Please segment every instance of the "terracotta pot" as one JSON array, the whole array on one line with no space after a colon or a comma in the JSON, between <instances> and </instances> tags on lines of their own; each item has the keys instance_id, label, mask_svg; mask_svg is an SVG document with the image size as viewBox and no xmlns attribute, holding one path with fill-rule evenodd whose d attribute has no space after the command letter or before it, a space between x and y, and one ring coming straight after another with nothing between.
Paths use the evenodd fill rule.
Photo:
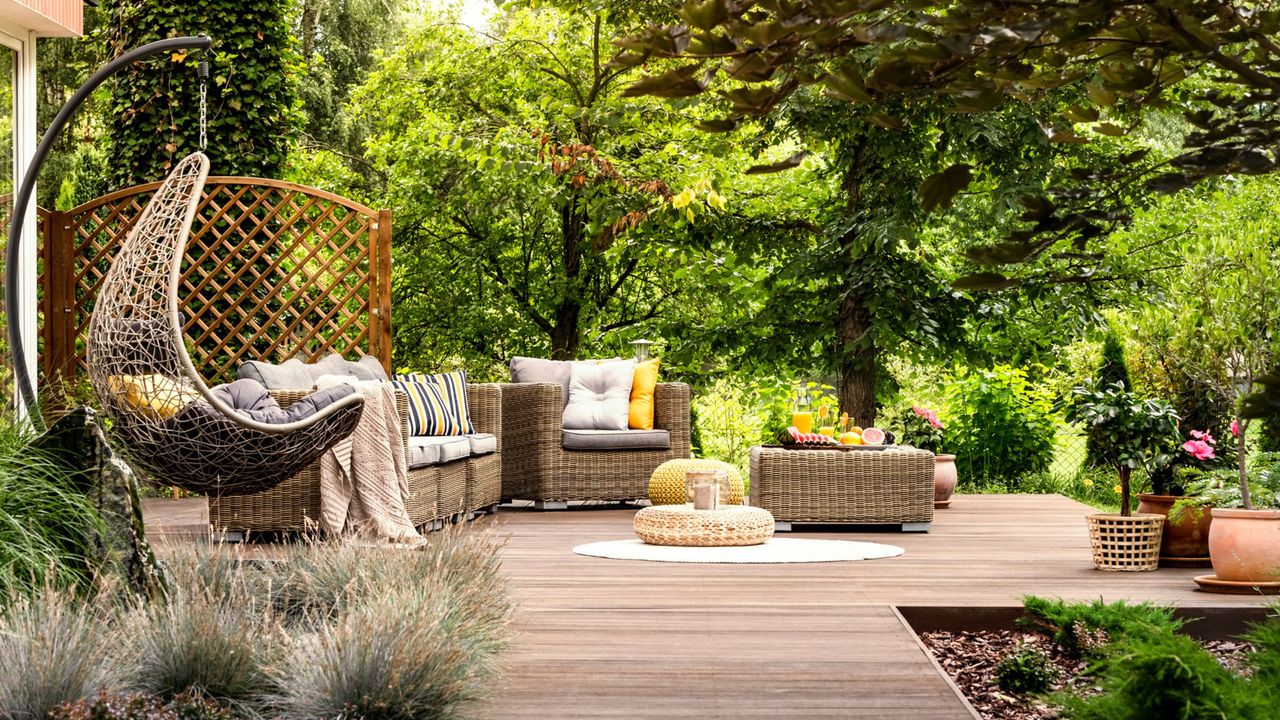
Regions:
<instances>
[{"instance_id":1,"label":"terracotta pot","mask_svg":"<svg viewBox=\"0 0 1280 720\"><path fill-rule=\"evenodd\" d=\"M1161 565L1191 566L1194 561L1202 561L1207 565L1209 556L1208 541L1212 517L1207 507L1200 511L1182 513L1177 523L1166 521L1161 547ZM1140 502L1136 512L1161 514L1167 518L1173 505L1183 497L1166 495L1138 494Z\"/></svg>"},{"instance_id":2,"label":"terracotta pot","mask_svg":"<svg viewBox=\"0 0 1280 720\"><path fill-rule=\"evenodd\" d=\"M1280 581L1280 510L1252 510L1215 508L1211 511L1213 519L1209 536L1209 549L1216 578L1221 581L1274 583Z\"/></svg>"},{"instance_id":3,"label":"terracotta pot","mask_svg":"<svg viewBox=\"0 0 1280 720\"><path fill-rule=\"evenodd\" d=\"M958 478L955 463L955 455L947 454L936 454L935 459L934 484L934 499L935 507L943 508L948 506Z\"/></svg>"}]
</instances>

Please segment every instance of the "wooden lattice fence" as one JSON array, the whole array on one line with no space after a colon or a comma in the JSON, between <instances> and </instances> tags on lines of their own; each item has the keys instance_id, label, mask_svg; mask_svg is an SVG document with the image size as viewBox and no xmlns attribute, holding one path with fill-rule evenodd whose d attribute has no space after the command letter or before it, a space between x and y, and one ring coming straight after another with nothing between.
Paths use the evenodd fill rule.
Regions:
<instances>
[{"instance_id":1,"label":"wooden lattice fence","mask_svg":"<svg viewBox=\"0 0 1280 720\"><path fill-rule=\"evenodd\" d=\"M233 379L237 365L246 360L280 361L294 356L309 361L331 352L374 355L390 370L391 336L390 314L391 212L376 211L339 196L314 188L270 179L210 176L187 247L180 296L189 351L197 368L210 383ZM46 381L75 384L85 373L84 335L98 288L120 243L159 184L153 183L110 193L66 212L41 210L41 371Z\"/></svg>"}]
</instances>

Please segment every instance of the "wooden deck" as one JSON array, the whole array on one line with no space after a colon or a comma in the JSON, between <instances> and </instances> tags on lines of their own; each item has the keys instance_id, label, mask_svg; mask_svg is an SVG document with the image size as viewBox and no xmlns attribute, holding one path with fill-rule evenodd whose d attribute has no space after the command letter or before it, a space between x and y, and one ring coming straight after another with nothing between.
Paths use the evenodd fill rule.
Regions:
<instances>
[{"instance_id":1,"label":"wooden deck","mask_svg":"<svg viewBox=\"0 0 1280 720\"><path fill-rule=\"evenodd\" d=\"M855 539L901 545L907 552L899 558L851 563L772 565L690 565L607 560L573 555L571 547L591 541L630 538L632 509L587 509L548 513L508 508L476 524L499 526L507 539L503 564L519 606L517 643L510 656L505 682L485 712L492 718L824 718L972 718L895 612L895 606L1015 606L1025 593L1088 600L1149 600L1191 607L1267 605L1267 598L1200 593L1190 578L1207 570L1163 570L1153 573L1103 573L1092 570L1083 505L1059 496L958 496L950 509L938 511L930 534L799 532L793 536ZM161 535L204 523L200 501L148 501L149 525Z\"/></svg>"}]
</instances>

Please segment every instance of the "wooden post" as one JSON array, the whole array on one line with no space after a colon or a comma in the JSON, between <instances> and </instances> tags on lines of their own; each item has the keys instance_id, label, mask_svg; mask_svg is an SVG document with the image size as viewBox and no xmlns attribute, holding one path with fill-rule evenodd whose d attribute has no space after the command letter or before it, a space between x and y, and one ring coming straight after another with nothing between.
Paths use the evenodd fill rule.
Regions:
<instances>
[{"instance_id":1,"label":"wooden post","mask_svg":"<svg viewBox=\"0 0 1280 720\"><path fill-rule=\"evenodd\" d=\"M377 231L377 239L375 245L378 256L376 279L378 295L378 316L375 328L378 335L376 342L377 354L389 376L393 372L392 359L391 291L392 285L392 228L391 211L384 209L379 211Z\"/></svg>"}]
</instances>

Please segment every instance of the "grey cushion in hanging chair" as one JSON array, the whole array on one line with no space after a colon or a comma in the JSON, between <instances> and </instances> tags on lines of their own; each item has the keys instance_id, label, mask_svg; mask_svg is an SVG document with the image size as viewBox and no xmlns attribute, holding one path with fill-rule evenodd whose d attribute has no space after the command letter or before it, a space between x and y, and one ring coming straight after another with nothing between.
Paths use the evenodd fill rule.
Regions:
<instances>
[{"instance_id":1,"label":"grey cushion in hanging chair","mask_svg":"<svg viewBox=\"0 0 1280 720\"><path fill-rule=\"evenodd\" d=\"M178 295L184 251L208 171L208 158L195 152L179 162L148 203L117 252L95 298L86 343L90 379L104 411L112 420L110 437L121 445L132 463L164 484L213 495L245 494L269 489L302 470L355 428L363 408L363 397L349 391L319 392L306 399L298 410L271 410L254 388L209 390L187 355L178 314ZM248 405L244 413L236 408L241 402Z\"/></svg>"},{"instance_id":2,"label":"grey cushion in hanging chair","mask_svg":"<svg viewBox=\"0 0 1280 720\"><path fill-rule=\"evenodd\" d=\"M346 384L323 389L312 393L283 409L262 384L250 379L242 379L211 388L210 392L239 414L260 422L277 424L300 421L310 417L334 402L357 392L354 386ZM211 412L215 412L211 406L203 404Z\"/></svg>"}]
</instances>

